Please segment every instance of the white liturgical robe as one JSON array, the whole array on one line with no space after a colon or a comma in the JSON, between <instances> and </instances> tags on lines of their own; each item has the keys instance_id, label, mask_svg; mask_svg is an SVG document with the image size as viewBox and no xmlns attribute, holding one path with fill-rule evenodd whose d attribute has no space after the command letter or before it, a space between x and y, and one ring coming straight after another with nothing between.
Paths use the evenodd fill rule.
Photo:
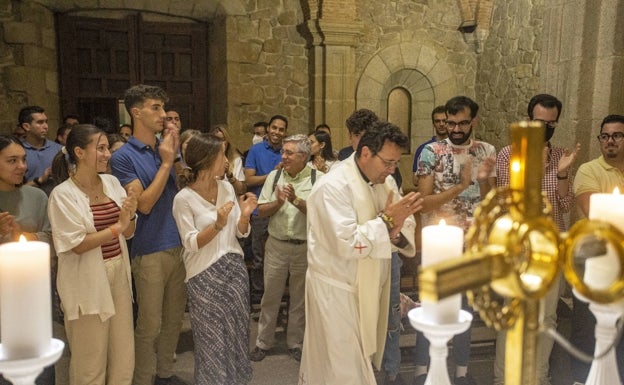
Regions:
<instances>
[{"instance_id":1,"label":"white liturgical robe","mask_svg":"<svg viewBox=\"0 0 624 385\"><path fill-rule=\"evenodd\" d=\"M306 326L299 380L300 385L376 385L372 364L380 366L386 336L389 301L390 268L392 247L386 225L377 214L384 209L389 192L393 190L395 201L400 198L397 186L391 175L383 184L371 185L365 181L356 164L353 154L316 183L307 201L308 237L308 268L306 280ZM406 248L400 250L405 256L413 256L415 252L414 240L415 222L411 215L406 219L401 232L408 241Z\"/></svg>"}]
</instances>

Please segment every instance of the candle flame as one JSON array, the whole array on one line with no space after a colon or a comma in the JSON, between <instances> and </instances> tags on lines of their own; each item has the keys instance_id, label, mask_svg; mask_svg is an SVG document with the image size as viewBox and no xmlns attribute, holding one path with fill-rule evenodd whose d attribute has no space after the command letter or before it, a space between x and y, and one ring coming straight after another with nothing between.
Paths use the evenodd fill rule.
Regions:
<instances>
[{"instance_id":1,"label":"candle flame","mask_svg":"<svg viewBox=\"0 0 624 385\"><path fill-rule=\"evenodd\" d=\"M441 219L439 223L440 226L444 226L446 225L446 221L443 219Z\"/></svg>"},{"instance_id":2,"label":"candle flame","mask_svg":"<svg viewBox=\"0 0 624 385\"><path fill-rule=\"evenodd\" d=\"M619 195L620 193L619 188L616 186L613 191L614 196L615 195Z\"/></svg>"},{"instance_id":3,"label":"candle flame","mask_svg":"<svg viewBox=\"0 0 624 385\"><path fill-rule=\"evenodd\" d=\"M516 160L511 163L511 171L514 172L520 172L521 167L520 162Z\"/></svg>"},{"instance_id":4,"label":"candle flame","mask_svg":"<svg viewBox=\"0 0 624 385\"><path fill-rule=\"evenodd\" d=\"M22 243L27 241L26 237L22 234L21 234L19 238L19 242Z\"/></svg>"}]
</instances>

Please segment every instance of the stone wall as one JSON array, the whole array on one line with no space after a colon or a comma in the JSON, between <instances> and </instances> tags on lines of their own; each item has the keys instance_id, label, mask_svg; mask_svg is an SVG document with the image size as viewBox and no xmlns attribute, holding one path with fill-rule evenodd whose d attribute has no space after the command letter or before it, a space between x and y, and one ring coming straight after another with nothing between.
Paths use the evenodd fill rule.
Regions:
<instances>
[{"instance_id":1,"label":"stone wall","mask_svg":"<svg viewBox=\"0 0 624 385\"><path fill-rule=\"evenodd\" d=\"M544 8L539 0L517 0L512 2L504 1L496 2L488 37L484 45L484 52L478 56L478 66L476 76L476 100L480 105L481 127L480 131L483 138L499 149L509 143L508 127L511 122L527 118L527 103L534 94L548 91L540 87L540 65L541 39Z\"/></svg>"},{"instance_id":2,"label":"stone wall","mask_svg":"<svg viewBox=\"0 0 624 385\"><path fill-rule=\"evenodd\" d=\"M356 105L373 109L385 119L387 94L393 87L400 86L409 90L413 101L411 130L412 140L412 153L403 157L401 164L401 172L404 177L404 189L411 189L413 153L419 145L430 138L433 132L430 116L432 109L455 95L466 95L474 98L477 60L474 48L465 42L462 35L457 29L462 20L456 0L425 1L404 0L393 2L359 1L358 19L364 25L359 45L356 49L356 76L359 80ZM417 84L411 84L410 79L422 78Z\"/></svg>"},{"instance_id":3,"label":"stone wall","mask_svg":"<svg viewBox=\"0 0 624 385\"><path fill-rule=\"evenodd\" d=\"M215 114L227 113L227 116L218 116L219 120L225 118L236 136L243 138L238 147L246 148L251 140L252 124L257 121L269 119L272 115L279 114L286 116L289 120L288 134L307 133L309 116L308 61L306 41L298 31L298 25L304 21L300 2L293 0L273 0L259 1L249 0L247 4L247 16L230 16L225 20L217 21L214 28L225 37L225 47L216 48L213 44L220 44L224 42L213 42L209 55L212 55L214 49L225 54L225 62L227 66L226 84L220 79L216 79L215 86L224 85L218 90L211 86L211 98L222 98L226 100L225 111L215 111Z\"/></svg>"},{"instance_id":4,"label":"stone wall","mask_svg":"<svg viewBox=\"0 0 624 385\"><path fill-rule=\"evenodd\" d=\"M35 3L31 3L11 1L0 1L0 133L11 133L17 123L17 112L25 105L39 105L44 108L49 119L50 135L54 133L59 121L59 100L57 66L56 49L56 36L54 26L54 16L51 11Z\"/></svg>"}]
</instances>

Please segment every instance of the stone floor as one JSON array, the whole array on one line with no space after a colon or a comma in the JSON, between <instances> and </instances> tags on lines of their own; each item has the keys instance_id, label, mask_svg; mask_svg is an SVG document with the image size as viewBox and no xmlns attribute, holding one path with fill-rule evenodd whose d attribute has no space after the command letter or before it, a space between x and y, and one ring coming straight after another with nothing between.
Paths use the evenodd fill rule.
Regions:
<instances>
[{"instance_id":1,"label":"stone floor","mask_svg":"<svg viewBox=\"0 0 624 385\"><path fill-rule=\"evenodd\" d=\"M254 376L251 385L297 385L299 364L288 355L285 343L285 338L282 327L278 326L276 346L262 362L253 362ZM493 384L494 333L481 324L477 324L473 329L473 340L472 355L469 368L478 385L489 385ZM180 339L175 367L176 375L189 384L193 384L193 344L188 320L186 320ZM415 340L415 335L411 327L405 322L405 330L401 337L402 355L401 375L406 384L410 384L414 376L413 354L412 350ZM551 373L557 374L553 376L552 385L570 385L568 356L556 345L551 360ZM66 348L63 356L56 365L56 385L67 385L68 352ZM253 348L257 327L257 322L253 320L254 312L252 315L250 348ZM561 332L565 334L569 329L570 319L561 319L559 323ZM55 323L55 336L62 339L64 334L61 324Z\"/></svg>"}]
</instances>

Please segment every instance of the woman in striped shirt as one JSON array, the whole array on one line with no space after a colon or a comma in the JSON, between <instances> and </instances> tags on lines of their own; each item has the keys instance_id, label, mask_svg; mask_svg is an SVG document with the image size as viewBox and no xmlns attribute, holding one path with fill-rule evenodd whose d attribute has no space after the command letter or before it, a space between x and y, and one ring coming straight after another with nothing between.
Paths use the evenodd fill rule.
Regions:
<instances>
[{"instance_id":1,"label":"woman in striped shirt","mask_svg":"<svg viewBox=\"0 0 624 385\"><path fill-rule=\"evenodd\" d=\"M65 316L65 326L68 342L72 353L70 363L70 385L87 384L131 384L134 366L132 299L129 258L125 239L134 235L137 199L132 191L126 192L114 176L105 174L110 157L107 136L93 125L76 125L67 138L67 146L55 157L52 167L55 180L64 181L51 192L48 209L54 243L59 258L57 286Z\"/></svg>"}]
</instances>

